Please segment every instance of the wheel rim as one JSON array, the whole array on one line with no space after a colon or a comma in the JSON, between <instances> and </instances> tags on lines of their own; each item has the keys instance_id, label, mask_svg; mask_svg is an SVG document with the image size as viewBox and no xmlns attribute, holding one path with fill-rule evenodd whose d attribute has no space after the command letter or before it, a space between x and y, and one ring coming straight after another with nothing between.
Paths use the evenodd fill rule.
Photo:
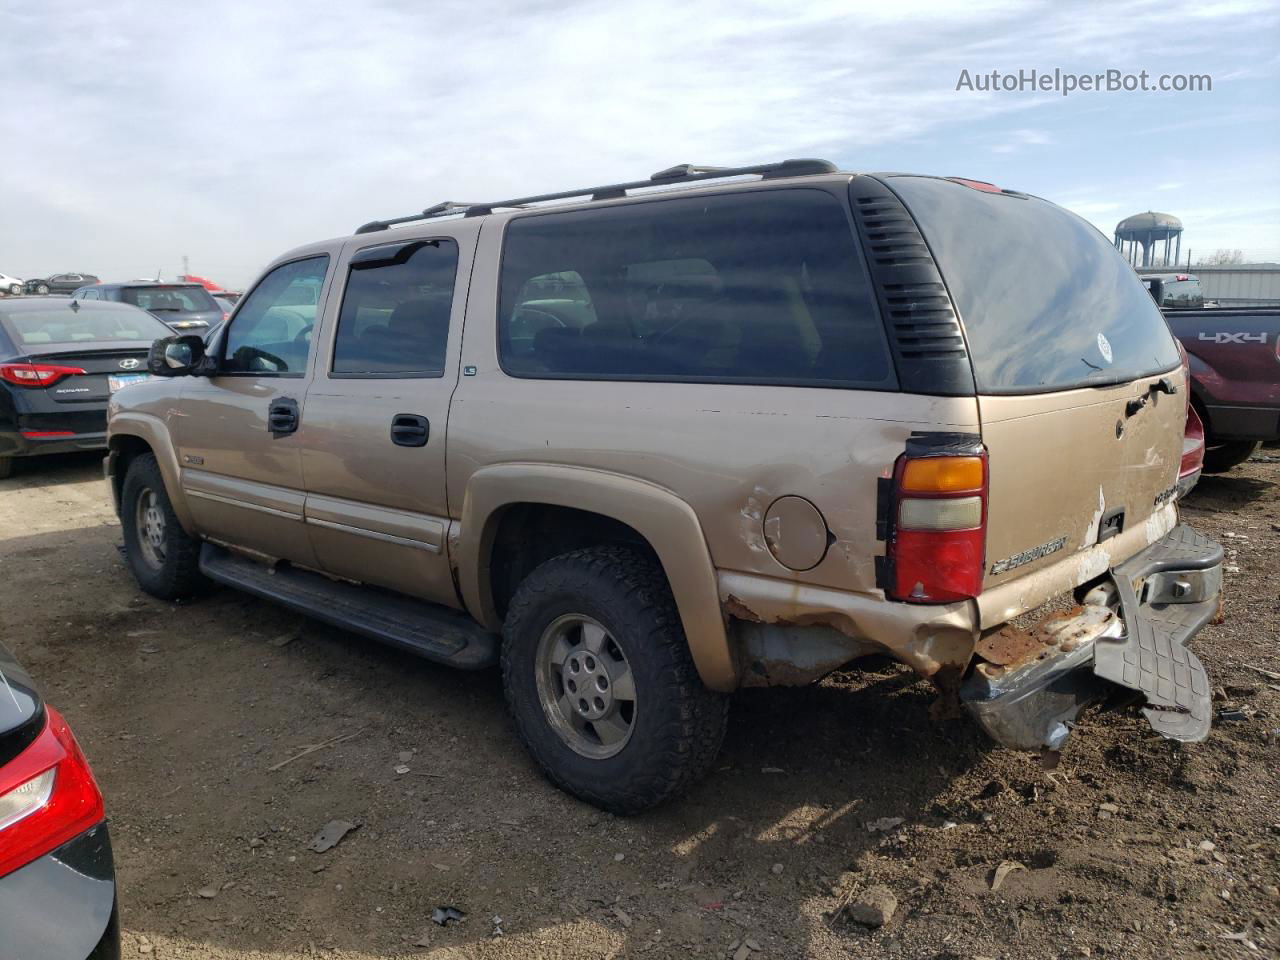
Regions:
<instances>
[{"instance_id":1,"label":"wheel rim","mask_svg":"<svg viewBox=\"0 0 1280 960\"><path fill-rule=\"evenodd\" d=\"M135 526L141 554L145 562L155 570L163 567L166 556L165 534L166 528L165 517L158 495L150 488L143 488L138 495L135 507Z\"/></svg>"},{"instance_id":2,"label":"wheel rim","mask_svg":"<svg viewBox=\"0 0 1280 960\"><path fill-rule=\"evenodd\" d=\"M593 759L606 759L619 753L630 740L636 722L637 702L633 673L621 645L599 622L582 614L567 614L553 621L541 635L536 654L536 674L539 699L546 718L561 739L578 754Z\"/></svg>"}]
</instances>

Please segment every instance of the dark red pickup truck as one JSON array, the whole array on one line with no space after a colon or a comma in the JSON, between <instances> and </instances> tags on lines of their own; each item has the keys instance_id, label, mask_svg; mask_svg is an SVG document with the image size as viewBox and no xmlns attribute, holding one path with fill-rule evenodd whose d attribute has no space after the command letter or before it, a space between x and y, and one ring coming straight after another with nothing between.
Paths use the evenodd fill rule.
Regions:
<instances>
[{"instance_id":1,"label":"dark red pickup truck","mask_svg":"<svg viewBox=\"0 0 1280 960\"><path fill-rule=\"evenodd\" d=\"M1280 307L1163 307L1163 312L1172 330L1190 356L1192 383L1192 403L1205 426L1207 447L1203 463L1205 472L1223 472L1249 458L1259 442L1280 440Z\"/></svg>"}]
</instances>

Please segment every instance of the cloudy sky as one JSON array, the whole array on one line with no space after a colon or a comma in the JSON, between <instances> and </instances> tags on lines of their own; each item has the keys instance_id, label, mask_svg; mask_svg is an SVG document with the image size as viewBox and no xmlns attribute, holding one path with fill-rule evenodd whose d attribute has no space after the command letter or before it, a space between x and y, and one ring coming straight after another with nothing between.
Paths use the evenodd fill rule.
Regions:
<instances>
[{"instance_id":1,"label":"cloudy sky","mask_svg":"<svg viewBox=\"0 0 1280 960\"><path fill-rule=\"evenodd\" d=\"M1115 0L1103 6L1055 2L778 2L669 0L503 3L480 0L205 0L201 2L0 0L0 271L22 276L86 269L111 280L178 271L187 254L193 271L235 286L249 282L265 261L299 243L347 233L367 219L404 214L443 199L480 200L639 177L678 162L732 164L821 155L850 170L894 170L974 177L1035 193L1072 207L1108 233L1122 216L1152 208L1176 214L1185 222L1184 253L1239 247L1252 259L1280 259L1280 2ZM955 89L961 74L1043 70L1210 74L1212 93L984 93Z\"/></svg>"}]
</instances>

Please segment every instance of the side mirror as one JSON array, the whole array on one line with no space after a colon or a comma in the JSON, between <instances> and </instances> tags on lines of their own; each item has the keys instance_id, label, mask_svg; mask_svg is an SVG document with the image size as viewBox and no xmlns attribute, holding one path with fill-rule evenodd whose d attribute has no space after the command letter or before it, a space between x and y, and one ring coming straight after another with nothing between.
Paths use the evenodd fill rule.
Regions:
<instances>
[{"instance_id":1,"label":"side mirror","mask_svg":"<svg viewBox=\"0 0 1280 960\"><path fill-rule=\"evenodd\" d=\"M205 358L205 344L203 338L197 335L183 335L158 339L151 346L147 363L148 370L153 376L170 377L195 375Z\"/></svg>"}]
</instances>

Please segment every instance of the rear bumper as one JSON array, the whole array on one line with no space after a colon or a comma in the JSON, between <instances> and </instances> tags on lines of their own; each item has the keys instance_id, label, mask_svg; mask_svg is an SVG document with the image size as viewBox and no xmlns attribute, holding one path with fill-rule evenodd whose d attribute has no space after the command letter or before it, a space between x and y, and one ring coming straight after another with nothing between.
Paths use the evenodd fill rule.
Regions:
<instances>
[{"instance_id":1,"label":"rear bumper","mask_svg":"<svg viewBox=\"0 0 1280 960\"><path fill-rule=\"evenodd\" d=\"M101 823L55 850L0 879L0 956L37 960L120 960L120 945L113 860L106 823Z\"/></svg>"},{"instance_id":2,"label":"rear bumper","mask_svg":"<svg viewBox=\"0 0 1280 960\"><path fill-rule=\"evenodd\" d=\"M1210 443L1227 440L1257 440L1265 442L1280 439L1280 409L1274 406L1248 406L1212 403L1205 403L1205 410L1208 421L1206 425Z\"/></svg>"},{"instance_id":3,"label":"rear bumper","mask_svg":"<svg viewBox=\"0 0 1280 960\"><path fill-rule=\"evenodd\" d=\"M48 436L29 436L20 431L7 431L0 434L0 456L11 457L23 457L102 449L107 446L107 436L105 430L79 433L72 432L68 435ZM45 427L23 428L38 432L45 432Z\"/></svg>"},{"instance_id":4,"label":"rear bumper","mask_svg":"<svg viewBox=\"0 0 1280 960\"><path fill-rule=\"evenodd\" d=\"M977 722L1001 745L1026 750L1061 748L1082 708L1120 687L1145 697L1144 713L1156 732L1172 739L1189 742L1206 739L1210 726L1210 687L1201 663L1185 645L1219 611L1222 579L1222 549L1217 543L1182 524L1160 540L1112 570L1105 584L1090 591L1083 605L1026 630L1003 629L978 643L981 659L961 688L960 698Z\"/></svg>"}]
</instances>

